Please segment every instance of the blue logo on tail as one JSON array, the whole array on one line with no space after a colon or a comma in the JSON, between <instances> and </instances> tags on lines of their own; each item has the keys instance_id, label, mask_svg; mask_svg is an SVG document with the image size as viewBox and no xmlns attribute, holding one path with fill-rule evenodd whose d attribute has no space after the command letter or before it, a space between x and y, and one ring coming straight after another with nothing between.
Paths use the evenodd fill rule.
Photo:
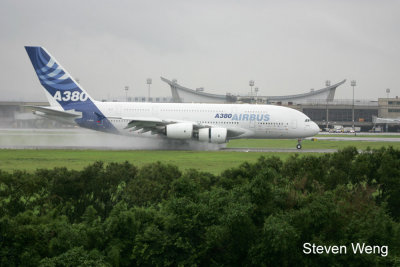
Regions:
<instances>
[{"instance_id":1,"label":"blue logo on tail","mask_svg":"<svg viewBox=\"0 0 400 267\"><path fill-rule=\"evenodd\" d=\"M25 47L38 77L41 83L50 94L63 108L65 110L77 109L78 107L82 107L82 104L87 104L91 102L88 95L81 89L64 69L58 64L55 61L42 47Z\"/></svg>"},{"instance_id":2,"label":"blue logo on tail","mask_svg":"<svg viewBox=\"0 0 400 267\"><path fill-rule=\"evenodd\" d=\"M82 112L82 118L75 120L80 126L97 130L111 132L118 132L115 128L96 106L90 98L60 65L41 47L27 47L25 48L29 56L40 82L53 98L61 105L64 110L73 110ZM100 119L101 124L97 123Z\"/></svg>"}]
</instances>

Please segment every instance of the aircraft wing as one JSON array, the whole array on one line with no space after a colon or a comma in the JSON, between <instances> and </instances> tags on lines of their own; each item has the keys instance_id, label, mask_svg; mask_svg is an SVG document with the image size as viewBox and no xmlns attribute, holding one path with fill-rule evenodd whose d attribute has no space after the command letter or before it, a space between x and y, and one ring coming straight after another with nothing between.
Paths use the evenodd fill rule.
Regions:
<instances>
[{"instance_id":1,"label":"aircraft wing","mask_svg":"<svg viewBox=\"0 0 400 267\"><path fill-rule=\"evenodd\" d=\"M214 126L190 121L186 121L174 120L154 118L126 118L120 117L122 118L116 118L130 121L124 129L130 129L130 128L134 131L139 131L142 133L151 131L152 134L165 134L165 126L170 124L183 123L191 123L195 131L202 128L211 128ZM239 136L245 132L238 129L232 130L228 129L228 136L232 137Z\"/></svg>"},{"instance_id":2,"label":"aircraft wing","mask_svg":"<svg viewBox=\"0 0 400 267\"><path fill-rule=\"evenodd\" d=\"M126 129L132 128L134 131L141 130L142 133L150 131L154 134L159 133L165 133L165 126L170 125L168 124L183 123L191 123L195 129L204 128L208 126L198 124L198 123L187 121L171 120L167 120L156 118L120 118L125 120L129 120L129 122L125 128Z\"/></svg>"},{"instance_id":3,"label":"aircraft wing","mask_svg":"<svg viewBox=\"0 0 400 267\"><path fill-rule=\"evenodd\" d=\"M125 128L126 129L130 129L130 128L134 131L138 131L139 129L142 133L150 131L154 134L159 133L163 133L166 125L176 123L175 121L166 120L162 120L157 118L122 118L122 119L130 121L129 122Z\"/></svg>"}]
</instances>

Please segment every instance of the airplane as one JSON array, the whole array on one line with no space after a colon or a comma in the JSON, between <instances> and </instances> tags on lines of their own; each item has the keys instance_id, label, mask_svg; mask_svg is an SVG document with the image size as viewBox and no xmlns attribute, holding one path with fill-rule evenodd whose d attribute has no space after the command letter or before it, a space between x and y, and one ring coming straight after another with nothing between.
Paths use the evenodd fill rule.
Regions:
<instances>
[{"instance_id":1,"label":"airplane","mask_svg":"<svg viewBox=\"0 0 400 267\"><path fill-rule=\"evenodd\" d=\"M31 106L35 114L52 119L75 124L81 127L98 131L124 135L139 136L147 135L176 140L193 140L218 144L226 143L230 140L243 138L250 139L264 139L268 138L285 139L298 139L297 150L302 148L301 142L303 138L316 135L320 130L317 124L301 112L291 108L272 105L244 104L212 104L190 103L148 103L126 102L102 102L94 100L54 58L41 46L26 46L25 48L41 84L44 88L50 107Z\"/></svg>"},{"instance_id":2,"label":"airplane","mask_svg":"<svg viewBox=\"0 0 400 267\"><path fill-rule=\"evenodd\" d=\"M386 123L393 124L400 123L400 118L381 118L374 116L372 118L374 124L382 124Z\"/></svg>"}]
</instances>

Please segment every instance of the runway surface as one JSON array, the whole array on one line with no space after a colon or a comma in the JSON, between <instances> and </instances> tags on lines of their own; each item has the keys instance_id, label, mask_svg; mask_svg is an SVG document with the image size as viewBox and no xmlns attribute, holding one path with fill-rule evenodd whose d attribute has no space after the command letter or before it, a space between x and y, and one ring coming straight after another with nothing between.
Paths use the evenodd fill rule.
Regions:
<instances>
[{"instance_id":1,"label":"runway surface","mask_svg":"<svg viewBox=\"0 0 400 267\"><path fill-rule=\"evenodd\" d=\"M304 148L300 150L293 148L227 148L223 145L195 142L187 142L168 140L162 138L134 137L121 136L92 131L80 128L73 128L71 129L0 129L0 149L60 149L83 150L89 149L98 150L196 150L248 152L306 153L329 153L336 152L336 149L308 149ZM366 133L362 133L363 137L346 134L342 136L322 136L314 137L318 140L343 141L396 142L400 142L400 134L390 133L388 137L384 137L385 134L379 134L375 133L371 134Z\"/></svg>"},{"instance_id":2,"label":"runway surface","mask_svg":"<svg viewBox=\"0 0 400 267\"><path fill-rule=\"evenodd\" d=\"M0 149L60 149L83 150L89 149L96 150L214 150L218 150L226 145L220 145L196 142L185 142L178 140L174 140L155 137L157 136L149 137L148 133L140 137L123 136L93 131L81 128L67 129L0 129Z\"/></svg>"},{"instance_id":3,"label":"runway surface","mask_svg":"<svg viewBox=\"0 0 400 267\"><path fill-rule=\"evenodd\" d=\"M337 151L336 149L299 149L293 148L295 149L289 148L278 148L280 149L274 148L223 148L219 150L221 151L225 151L244 152L267 152L288 153L333 153Z\"/></svg>"},{"instance_id":4,"label":"runway surface","mask_svg":"<svg viewBox=\"0 0 400 267\"><path fill-rule=\"evenodd\" d=\"M372 137L359 137L355 136L353 137L347 137L343 136L345 137L316 137L317 140L321 140L340 141L361 141L380 142L400 142L400 138L396 137ZM307 138L310 139L312 138Z\"/></svg>"},{"instance_id":5,"label":"runway surface","mask_svg":"<svg viewBox=\"0 0 400 267\"><path fill-rule=\"evenodd\" d=\"M178 148L149 148L145 149L139 148L135 148L135 149L127 147L113 147L91 146L43 146L45 145L37 146L33 146L17 145L9 146L0 146L0 149L21 149L38 150L54 150L52 149L61 150L88 150L86 149L95 150L189 150L185 148L176 149ZM287 148L287 149L281 148L283 149L271 148L220 148L215 150L230 152L266 152L289 153L332 153L338 151L335 149L291 149Z\"/></svg>"}]
</instances>

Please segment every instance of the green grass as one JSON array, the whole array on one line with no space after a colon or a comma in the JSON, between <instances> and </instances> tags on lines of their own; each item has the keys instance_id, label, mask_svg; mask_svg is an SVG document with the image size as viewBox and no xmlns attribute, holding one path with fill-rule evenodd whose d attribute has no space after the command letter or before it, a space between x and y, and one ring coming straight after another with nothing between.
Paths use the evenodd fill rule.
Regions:
<instances>
[{"instance_id":1,"label":"green grass","mask_svg":"<svg viewBox=\"0 0 400 267\"><path fill-rule=\"evenodd\" d=\"M262 155L267 157L273 155L280 157L282 160L286 160L293 152L276 153L274 152L248 152L208 151L143 151L139 150L127 151L73 150L9 150L5 149L0 151L0 169L7 171L20 170L26 170L31 172L41 168L67 167L73 169L80 170L96 161L102 161L106 163L113 162L121 162L128 161L139 167L152 162L159 161L166 163L177 165L182 170L193 168L199 170L219 174L224 170L229 168L238 166L245 161L254 162ZM367 147L374 148L379 148L383 146L392 146L400 150L400 142L377 142L355 141L303 140L303 149L341 149L349 146L353 146L364 151ZM232 140L227 146L231 148L294 148L297 142L296 140L283 140L279 139L275 140L268 139L262 140L248 139Z\"/></svg>"},{"instance_id":2,"label":"green grass","mask_svg":"<svg viewBox=\"0 0 400 267\"><path fill-rule=\"evenodd\" d=\"M289 157L291 153L271 153L253 152L249 153L243 152L221 152L215 151L211 152L201 151L110 151L88 150L0 150L0 169L5 171L24 170L31 172L42 168L67 167L71 169L81 170L88 165L96 161L102 161L106 163L113 162L121 162L128 161L139 167L156 161L177 165L182 170L193 168L199 170L219 174L224 170L229 168L238 166L245 161L254 162L262 155L267 156L275 155L284 160Z\"/></svg>"},{"instance_id":3,"label":"green grass","mask_svg":"<svg viewBox=\"0 0 400 267\"><path fill-rule=\"evenodd\" d=\"M106 163L113 162L123 162L127 160L139 167L152 162L159 161L176 165L182 170L192 168L217 174L221 173L223 170L240 165L244 161L254 162L261 156L269 156L274 155L280 157L283 161L290 156L293 152L277 153L272 152L266 153L260 152L256 152L198 151L118 151L80 150L5 150L0 150L0 169L7 171L20 170L34 171L39 168L67 167L73 169L79 170L96 161L102 161ZM34 137L22 131L15 132L9 131L5 131L0 136L0 145L16 144L21 145L47 144L49 145L58 144L61 139L73 144L75 140L79 140L74 131L58 132L45 132L37 131ZM383 146L392 146L400 150L400 137L398 142L392 142L376 141L378 142L343 140L338 141L326 140L318 140L318 135L316 141L306 140L303 141L303 149L341 149L349 146L353 146L360 150L364 150L368 147L373 148L379 148ZM298 140L264 139L241 139L230 141L227 145L228 148L287 148L294 149ZM323 135L324 137L331 136L335 136L352 137L347 135ZM91 135L85 133L85 140L91 139ZM392 136L378 136L383 138Z\"/></svg>"},{"instance_id":4,"label":"green grass","mask_svg":"<svg viewBox=\"0 0 400 267\"><path fill-rule=\"evenodd\" d=\"M391 146L400 149L400 142L388 142L382 141L378 142L374 141L363 141L339 140L335 141L329 140L319 140L316 137L316 141L307 140L303 140L302 143L303 149L340 149L344 148L348 146L353 146L360 150L364 150L368 147L373 148L379 148L383 146ZM232 148L236 147L237 148L295 148L298 140L284 139L239 139L230 141L227 147Z\"/></svg>"}]
</instances>

